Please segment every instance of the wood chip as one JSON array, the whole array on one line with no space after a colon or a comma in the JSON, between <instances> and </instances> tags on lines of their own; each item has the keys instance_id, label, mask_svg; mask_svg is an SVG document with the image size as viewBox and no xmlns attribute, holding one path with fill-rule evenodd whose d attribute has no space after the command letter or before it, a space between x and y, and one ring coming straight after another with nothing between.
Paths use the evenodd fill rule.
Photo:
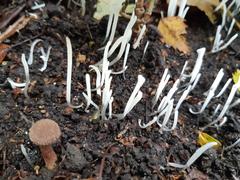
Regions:
<instances>
[{"instance_id":1,"label":"wood chip","mask_svg":"<svg viewBox=\"0 0 240 180\"><path fill-rule=\"evenodd\" d=\"M2 42L13 35L17 32L18 32L26 26L30 21L31 20L37 19L38 18L37 15L33 14L34 15L24 16L20 17L16 22L8 27L5 32L3 32L0 36L0 43Z\"/></svg>"}]
</instances>

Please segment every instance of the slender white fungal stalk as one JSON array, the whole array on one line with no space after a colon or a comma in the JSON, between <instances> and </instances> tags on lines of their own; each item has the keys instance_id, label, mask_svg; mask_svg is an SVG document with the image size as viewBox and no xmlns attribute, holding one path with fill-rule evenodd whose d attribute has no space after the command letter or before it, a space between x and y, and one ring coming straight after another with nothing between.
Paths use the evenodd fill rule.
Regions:
<instances>
[{"instance_id":1,"label":"slender white fungal stalk","mask_svg":"<svg viewBox=\"0 0 240 180\"><path fill-rule=\"evenodd\" d=\"M167 100L166 102L167 96L164 96L161 101L157 109L157 112L152 115L154 115L162 111L162 110L166 107L162 105L167 104Z\"/></svg>"},{"instance_id":2,"label":"slender white fungal stalk","mask_svg":"<svg viewBox=\"0 0 240 180\"><path fill-rule=\"evenodd\" d=\"M113 21L112 25L111 32L109 40L111 43L113 41L117 26L118 19L119 15L119 12L117 11L113 13Z\"/></svg>"},{"instance_id":3,"label":"slender white fungal stalk","mask_svg":"<svg viewBox=\"0 0 240 180\"><path fill-rule=\"evenodd\" d=\"M227 117L222 117L224 118L220 121L219 125L215 124L216 127L219 128L223 126L227 121L228 120Z\"/></svg>"},{"instance_id":4,"label":"slender white fungal stalk","mask_svg":"<svg viewBox=\"0 0 240 180\"><path fill-rule=\"evenodd\" d=\"M138 119L138 123L141 129L142 128L146 128L150 126L155 123L158 119L157 116L154 116L153 119L146 124L142 123L144 124L141 123L141 119Z\"/></svg>"},{"instance_id":5,"label":"slender white fungal stalk","mask_svg":"<svg viewBox=\"0 0 240 180\"><path fill-rule=\"evenodd\" d=\"M230 77L227 82L226 82L224 86L221 90L215 97L216 98L220 97L226 90L228 86L229 86L232 81L232 80Z\"/></svg>"},{"instance_id":6,"label":"slender white fungal stalk","mask_svg":"<svg viewBox=\"0 0 240 180\"><path fill-rule=\"evenodd\" d=\"M132 109L141 99L142 97L142 91L141 93L140 89L144 83L145 82L145 78L141 75L138 75L138 80L136 85L127 103L123 113L121 114L115 115L117 116L119 120L124 118Z\"/></svg>"},{"instance_id":7,"label":"slender white fungal stalk","mask_svg":"<svg viewBox=\"0 0 240 180\"><path fill-rule=\"evenodd\" d=\"M189 10L189 7L186 7L187 0L180 0L179 4L178 1L179 0L170 0L169 2L167 14L168 18L170 16L175 16L176 14L177 9L177 5L179 5L179 8L177 16L178 16L184 19L186 15L188 10Z\"/></svg>"},{"instance_id":8,"label":"slender white fungal stalk","mask_svg":"<svg viewBox=\"0 0 240 180\"><path fill-rule=\"evenodd\" d=\"M214 122L217 121L221 120L225 114L227 110L228 110L231 103L236 93L240 87L240 77L238 81L238 82L232 86L231 92L230 93L227 99L226 103L225 103L221 112L217 118Z\"/></svg>"},{"instance_id":9,"label":"slender white fungal stalk","mask_svg":"<svg viewBox=\"0 0 240 180\"><path fill-rule=\"evenodd\" d=\"M182 17L184 20L187 13L190 8L191 7L186 7L183 12L181 17Z\"/></svg>"},{"instance_id":10,"label":"slender white fungal stalk","mask_svg":"<svg viewBox=\"0 0 240 180\"><path fill-rule=\"evenodd\" d=\"M43 68L38 69L42 72L47 68L47 64L49 59L50 53L52 47L50 46L49 45L47 52L48 53L45 53L43 48L41 46L41 51L42 55L40 57L43 61L44 63L42 67Z\"/></svg>"},{"instance_id":11,"label":"slender white fungal stalk","mask_svg":"<svg viewBox=\"0 0 240 180\"><path fill-rule=\"evenodd\" d=\"M106 41L109 36L110 32L113 19L114 14L110 14L109 17L108 22L107 29L104 41L105 43Z\"/></svg>"},{"instance_id":12,"label":"slender white fungal stalk","mask_svg":"<svg viewBox=\"0 0 240 180\"><path fill-rule=\"evenodd\" d=\"M26 83L18 83L14 82L11 78L7 78L7 80L10 84L12 88L13 89L18 88L22 88L26 86Z\"/></svg>"},{"instance_id":13,"label":"slender white fungal stalk","mask_svg":"<svg viewBox=\"0 0 240 180\"><path fill-rule=\"evenodd\" d=\"M229 106L229 110L230 109L238 105L239 103L240 105L240 98L239 98Z\"/></svg>"},{"instance_id":14,"label":"slender white fungal stalk","mask_svg":"<svg viewBox=\"0 0 240 180\"><path fill-rule=\"evenodd\" d=\"M130 48L130 43L128 43L126 47L124 58L123 65L123 69L125 69L127 61Z\"/></svg>"},{"instance_id":15,"label":"slender white fungal stalk","mask_svg":"<svg viewBox=\"0 0 240 180\"><path fill-rule=\"evenodd\" d=\"M111 45L111 42L109 41L106 46L104 52L102 63L102 72L101 83L101 87L103 86L105 79L106 74L108 70L109 64L109 62L107 58L108 53L110 45Z\"/></svg>"},{"instance_id":16,"label":"slender white fungal stalk","mask_svg":"<svg viewBox=\"0 0 240 180\"><path fill-rule=\"evenodd\" d=\"M201 73L200 73L196 76L195 80L192 85L191 90L192 91L196 86L199 81L200 77L201 77Z\"/></svg>"},{"instance_id":17,"label":"slender white fungal stalk","mask_svg":"<svg viewBox=\"0 0 240 180\"><path fill-rule=\"evenodd\" d=\"M190 82L190 84L194 82L196 78L200 71L202 65L203 59L204 53L205 55L206 48L201 48L197 50L198 55L195 65L191 74L191 78L189 84Z\"/></svg>"},{"instance_id":18,"label":"slender white fungal stalk","mask_svg":"<svg viewBox=\"0 0 240 180\"><path fill-rule=\"evenodd\" d=\"M181 80L185 80L185 77L192 77L189 75L184 74L185 71L187 67L188 63L188 61L185 61L184 65L181 72L180 77Z\"/></svg>"},{"instance_id":19,"label":"slender white fungal stalk","mask_svg":"<svg viewBox=\"0 0 240 180\"><path fill-rule=\"evenodd\" d=\"M20 146L20 148L22 153L26 159L29 164L29 165L33 167L34 165L34 164L30 158L26 150L26 149L22 143Z\"/></svg>"},{"instance_id":20,"label":"slender white fungal stalk","mask_svg":"<svg viewBox=\"0 0 240 180\"><path fill-rule=\"evenodd\" d=\"M31 45L29 56L28 60L28 64L31 65L32 65L33 61L33 55L34 49L37 43L42 42L40 41L44 41L41 39L36 39L36 41L35 39Z\"/></svg>"},{"instance_id":21,"label":"slender white fungal stalk","mask_svg":"<svg viewBox=\"0 0 240 180\"><path fill-rule=\"evenodd\" d=\"M137 20L137 17L133 14L135 13L133 13L129 22L126 28L123 36L122 36L114 43L109 51L108 56L109 57L113 54L120 44L121 44L120 49L116 57L110 62L109 66L111 66L117 62L119 61L123 54L126 49L126 47L130 40L132 35L132 29L134 25Z\"/></svg>"},{"instance_id":22,"label":"slender white fungal stalk","mask_svg":"<svg viewBox=\"0 0 240 180\"><path fill-rule=\"evenodd\" d=\"M220 24L217 28L217 31L216 32L214 41L213 46L211 52L213 53L218 51L220 45L221 35L222 26Z\"/></svg>"},{"instance_id":23,"label":"slender white fungal stalk","mask_svg":"<svg viewBox=\"0 0 240 180\"><path fill-rule=\"evenodd\" d=\"M221 26L224 27L226 23L227 12L227 8L225 3L223 6L222 20Z\"/></svg>"},{"instance_id":24,"label":"slender white fungal stalk","mask_svg":"<svg viewBox=\"0 0 240 180\"><path fill-rule=\"evenodd\" d=\"M203 112L213 97L214 97L215 93L216 90L224 75L223 69L221 69L218 73L218 74L210 88L208 92L207 98L206 98L202 107L200 110L201 111L194 112L196 111L193 111L190 107L189 111L193 114L199 114Z\"/></svg>"},{"instance_id":25,"label":"slender white fungal stalk","mask_svg":"<svg viewBox=\"0 0 240 180\"><path fill-rule=\"evenodd\" d=\"M174 94L178 89L178 88L180 81L181 80L177 79L170 90L169 91L166 97L166 99L162 106L161 108L160 106L160 112L167 104L168 103L169 103L172 98Z\"/></svg>"},{"instance_id":26,"label":"slender white fungal stalk","mask_svg":"<svg viewBox=\"0 0 240 180\"><path fill-rule=\"evenodd\" d=\"M206 144L197 149L196 151L190 158L187 162L187 163L183 165L181 164L169 162L168 165L176 168L182 168L184 169L190 167L201 155L209 149L212 148L212 147L217 145L217 143L215 142L210 142Z\"/></svg>"},{"instance_id":27,"label":"slender white fungal stalk","mask_svg":"<svg viewBox=\"0 0 240 180\"><path fill-rule=\"evenodd\" d=\"M227 4L225 3L229 0L222 0L214 10L215 12L221 9L224 4Z\"/></svg>"},{"instance_id":28,"label":"slender white fungal stalk","mask_svg":"<svg viewBox=\"0 0 240 180\"><path fill-rule=\"evenodd\" d=\"M228 47L238 36L238 34L236 34L230 38L223 46L219 47L218 51L217 52L222 50Z\"/></svg>"},{"instance_id":29,"label":"slender white fungal stalk","mask_svg":"<svg viewBox=\"0 0 240 180\"><path fill-rule=\"evenodd\" d=\"M164 89L170 78L170 75L168 73L168 69L165 69L160 82L159 82L157 90L153 99L152 100L152 105L153 103L152 107L154 107L156 104L158 100Z\"/></svg>"},{"instance_id":30,"label":"slender white fungal stalk","mask_svg":"<svg viewBox=\"0 0 240 180\"><path fill-rule=\"evenodd\" d=\"M239 87L240 89L240 78L237 83L233 85L229 95L222 109L222 110L216 119L207 125L203 128L201 129L205 129L215 124L223 119L225 114L226 114L226 113L230 108L230 106L235 95L238 90Z\"/></svg>"},{"instance_id":31,"label":"slender white fungal stalk","mask_svg":"<svg viewBox=\"0 0 240 180\"><path fill-rule=\"evenodd\" d=\"M109 110L108 119L111 119L112 117L112 104L114 99L115 98L111 97L109 103Z\"/></svg>"},{"instance_id":32,"label":"slender white fungal stalk","mask_svg":"<svg viewBox=\"0 0 240 180\"><path fill-rule=\"evenodd\" d=\"M217 115L215 114L217 114L219 110L222 106L221 104L218 104L214 111L212 117L213 115L213 117Z\"/></svg>"},{"instance_id":33,"label":"slender white fungal stalk","mask_svg":"<svg viewBox=\"0 0 240 180\"><path fill-rule=\"evenodd\" d=\"M224 45L223 42L224 44L224 40L221 40L221 33L222 27L220 24L217 28L217 29L216 33L215 38L211 52L214 53L218 52L228 47L238 36L238 34L237 33L230 38ZM231 25L230 26L231 28Z\"/></svg>"},{"instance_id":34,"label":"slender white fungal stalk","mask_svg":"<svg viewBox=\"0 0 240 180\"><path fill-rule=\"evenodd\" d=\"M121 70L116 72L112 72L112 74L116 75L121 74L125 72L127 70L128 66L125 66L127 67L123 67L125 68Z\"/></svg>"},{"instance_id":35,"label":"slender white fungal stalk","mask_svg":"<svg viewBox=\"0 0 240 180\"><path fill-rule=\"evenodd\" d=\"M29 70L28 64L25 57L25 54L22 54L21 60L24 68L25 76L26 80L24 90L23 89L24 93L24 94L26 98L29 98L28 94L27 90L28 92L28 87L30 83L30 79Z\"/></svg>"},{"instance_id":36,"label":"slender white fungal stalk","mask_svg":"<svg viewBox=\"0 0 240 180\"><path fill-rule=\"evenodd\" d=\"M144 48L142 59L144 58L146 51L147 50L149 45L149 41L147 41Z\"/></svg>"},{"instance_id":37,"label":"slender white fungal stalk","mask_svg":"<svg viewBox=\"0 0 240 180\"><path fill-rule=\"evenodd\" d=\"M86 0L81 0L81 9L82 7L81 11L81 15L84 16L86 11Z\"/></svg>"},{"instance_id":38,"label":"slender white fungal stalk","mask_svg":"<svg viewBox=\"0 0 240 180\"><path fill-rule=\"evenodd\" d=\"M96 66L92 65L88 66L92 69L90 70L94 70L96 74L96 88L92 89L92 91L97 91L97 93L100 97L101 95L101 75L100 71Z\"/></svg>"},{"instance_id":39,"label":"slender white fungal stalk","mask_svg":"<svg viewBox=\"0 0 240 180\"><path fill-rule=\"evenodd\" d=\"M226 38L227 39L231 33L236 21L234 18L233 18L229 28L228 31Z\"/></svg>"},{"instance_id":40,"label":"slender white fungal stalk","mask_svg":"<svg viewBox=\"0 0 240 180\"><path fill-rule=\"evenodd\" d=\"M181 105L187 97L191 90L192 90L192 86L190 86L192 85L188 86L188 88L184 91L177 104L175 108L175 111L178 111Z\"/></svg>"},{"instance_id":41,"label":"slender white fungal stalk","mask_svg":"<svg viewBox=\"0 0 240 180\"><path fill-rule=\"evenodd\" d=\"M72 79L71 81L72 75L72 47L70 39L67 37L66 37L67 53L67 74L66 91L66 100L68 105L73 108L78 108L82 107L82 104L77 106L71 104L71 83Z\"/></svg>"},{"instance_id":42,"label":"slender white fungal stalk","mask_svg":"<svg viewBox=\"0 0 240 180\"><path fill-rule=\"evenodd\" d=\"M126 47L124 58L123 63L123 68L122 66L123 69L117 72L113 72L111 73L116 75L117 74L121 74L125 72L128 67L129 66L126 66L128 56L130 47L130 46L129 42Z\"/></svg>"},{"instance_id":43,"label":"slender white fungal stalk","mask_svg":"<svg viewBox=\"0 0 240 180\"><path fill-rule=\"evenodd\" d=\"M185 16L189 8L190 7L185 8L186 6L187 0L181 0L179 7L178 13L177 17L178 16L184 19Z\"/></svg>"},{"instance_id":44,"label":"slender white fungal stalk","mask_svg":"<svg viewBox=\"0 0 240 180\"><path fill-rule=\"evenodd\" d=\"M133 45L133 49L136 49L138 46L139 48L140 42L141 41L146 30L146 25L144 24L142 28L136 41Z\"/></svg>"},{"instance_id":45,"label":"slender white fungal stalk","mask_svg":"<svg viewBox=\"0 0 240 180\"><path fill-rule=\"evenodd\" d=\"M99 107L96 103L95 103L91 100L93 99L89 99L91 98L86 94L84 92L82 93L87 102L91 102L89 103L94 106L98 111Z\"/></svg>"},{"instance_id":46,"label":"slender white fungal stalk","mask_svg":"<svg viewBox=\"0 0 240 180\"><path fill-rule=\"evenodd\" d=\"M28 94L27 90L28 92L28 87L30 83L30 79L29 70L28 64L25 57L25 54L22 54L21 59L22 64L23 64L25 76L25 83L18 83L14 82L11 78L7 78L7 80L10 84L13 89L17 87L24 87L23 91L26 98L29 98Z\"/></svg>"},{"instance_id":47,"label":"slender white fungal stalk","mask_svg":"<svg viewBox=\"0 0 240 180\"><path fill-rule=\"evenodd\" d=\"M86 109L85 107L85 112L89 112L89 110L88 109L91 103L90 104L91 96L91 87L90 76L91 75L87 74L85 76L86 83L87 95L89 98L87 100Z\"/></svg>"},{"instance_id":48,"label":"slender white fungal stalk","mask_svg":"<svg viewBox=\"0 0 240 180\"><path fill-rule=\"evenodd\" d=\"M110 88L112 77L110 76L111 72L111 70L108 70L106 73L105 77L104 86L102 94L102 104L101 115L103 120L106 120L107 119L105 114L106 114L107 107L109 106L109 103L112 96L112 90Z\"/></svg>"},{"instance_id":49,"label":"slender white fungal stalk","mask_svg":"<svg viewBox=\"0 0 240 180\"><path fill-rule=\"evenodd\" d=\"M167 14L168 18L170 16L175 16L177 7L177 0L170 0L169 2Z\"/></svg>"},{"instance_id":50,"label":"slender white fungal stalk","mask_svg":"<svg viewBox=\"0 0 240 180\"><path fill-rule=\"evenodd\" d=\"M240 138L238 139L232 144L231 145L226 147L225 150L228 150L234 147L240 143Z\"/></svg>"},{"instance_id":51,"label":"slender white fungal stalk","mask_svg":"<svg viewBox=\"0 0 240 180\"><path fill-rule=\"evenodd\" d=\"M167 107L167 111L164 117L162 124L158 123L159 126L164 130L168 129L167 126L166 126L169 120L173 109L173 105L174 99L171 99L168 104Z\"/></svg>"},{"instance_id":52,"label":"slender white fungal stalk","mask_svg":"<svg viewBox=\"0 0 240 180\"><path fill-rule=\"evenodd\" d=\"M34 2L34 6L31 7L32 11L33 10L41 9L45 7L45 3L39 4L36 2Z\"/></svg>"},{"instance_id":53,"label":"slender white fungal stalk","mask_svg":"<svg viewBox=\"0 0 240 180\"><path fill-rule=\"evenodd\" d=\"M124 0L119 0L117 1L107 1L108 3L109 8L110 6L110 10L108 22L107 29L104 41L104 44L106 41L110 41L112 42L114 38L117 26L118 21L119 13L122 7L122 2L123 4ZM108 38L109 36L109 40Z\"/></svg>"}]
</instances>

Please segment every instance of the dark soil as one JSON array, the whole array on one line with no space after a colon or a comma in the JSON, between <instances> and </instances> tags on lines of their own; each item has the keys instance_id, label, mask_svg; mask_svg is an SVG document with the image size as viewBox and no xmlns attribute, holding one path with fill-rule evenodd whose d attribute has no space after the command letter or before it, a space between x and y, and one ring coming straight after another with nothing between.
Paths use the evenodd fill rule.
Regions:
<instances>
[{"instance_id":1,"label":"dark soil","mask_svg":"<svg viewBox=\"0 0 240 180\"><path fill-rule=\"evenodd\" d=\"M168 161L182 163L186 162L199 146L197 145L198 131L212 120L211 116L217 102L213 101L204 113L199 115L193 115L187 110L191 107L197 107L197 103L205 99L203 93L208 90L219 70L224 67L225 75L221 84L221 88L232 73L240 64L240 41L239 37L228 49L215 54L205 53L202 71L202 76L199 83L186 102L184 102L180 110L180 118L177 128L172 132L160 132L159 127L155 124L146 129L141 129L138 124L138 119L142 119L147 122L152 118L148 116L151 112L151 99L165 68L168 67L172 75L171 82L177 79L186 60L190 60L190 64L192 68L197 56L196 50L205 46L209 52L212 43L210 39L214 36L216 29L200 11L192 10L187 18L188 27L187 38L192 51L189 55L185 55L163 44L157 31L155 23L149 24L147 32L139 48L135 50L131 49L128 60L128 68L125 74L126 79L121 75L114 75L112 85L114 96L114 113L122 112L127 101L137 81L137 75L141 74L146 78L146 82L141 89L145 96L128 115L125 119L119 121L113 118L107 121L93 118L95 112L93 107L89 113L84 113L84 108L72 109L68 107L65 99L66 87L67 57L66 52L65 35L71 39L74 55L72 82L72 97L76 97L76 103L85 102L82 93L85 89L85 75L89 70L88 66L101 60L103 55L102 51L98 51L104 38L107 24L107 18L103 18L100 23L91 18L95 1L87 1L88 6L86 15L81 17L78 8L66 9L63 2L61 9L48 1L44 12L39 12L40 19L31 22L22 30L4 42L12 46L0 68L0 84L5 82L6 78L10 77L21 82L25 79L20 55L24 53L28 56L31 42L37 38L44 39L43 45L46 50L49 44L52 48L47 68L43 73L38 70L42 65L37 52L33 64L30 68L31 84L29 90L30 99L25 98L23 94L17 89L13 90L8 83L0 87L0 179L24 179L28 180L67 179L88 179L102 177L102 179L221 179L233 179L240 176L240 147L235 147L227 151L211 149L203 155L189 168L185 170L181 170L166 166ZM58 167L53 171L49 171L45 168L38 147L30 142L28 132L32 123L43 118L49 118L55 120L61 127L62 135L59 141L53 146L59 158ZM239 138L240 122L239 106L229 112L227 123L219 129L209 128L205 131L219 140L226 147ZM32 11L25 1L14 2L2 1L0 5L0 13L9 8L14 8L26 4L24 9L18 17L26 11ZM124 32L128 20L120 18L115 38ZM23 144L34 166L28 163L19 147ZM86 56L86 60L78 66L75 60L79 52ZM150 43L144 58L142 58L144 46L148 39ZM224 104L230 89L217 101ZM119 63L113 67L116 72L123 66ZM38 175L34 169L36 165L41 167ZM95 103L100 104L99 97L94 97ZM13 46L26 40L30 40L20 45ZM153 14L154 18L158 18L160 14ZM1 30L3 32L6 27Z\"/></svg>"}]
</instances>

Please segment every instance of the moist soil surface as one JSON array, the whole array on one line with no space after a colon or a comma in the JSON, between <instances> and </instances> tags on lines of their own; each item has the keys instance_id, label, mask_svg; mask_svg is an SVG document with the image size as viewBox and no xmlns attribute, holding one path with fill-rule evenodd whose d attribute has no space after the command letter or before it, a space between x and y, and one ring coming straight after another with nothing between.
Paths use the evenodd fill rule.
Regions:
<instances>
[{"instance_id":1,"label":"moist soil surface","mask_svg":"<svg viewBox=\"0 0 240 180\"><path fill-rule=\"evenodd\" d=\"M197 143L199 130L214 120L213 113L218 103L224 105L231 89L231 85L220 98L213 99L207 108L202 114L194 115L189 112L189 108L196 110L200 107L199 102L203 102L206 97L204 93L208 91L218 72L223 67L225 75L218 89L221 89L234 70L239 68L240 56L240 49L239 38L226 49L214 54L209 53L212 45L211 39L215 36L216 25L212 25L203 13L193 8L189 12L186 22L188 26L186 37L192 52L186 55L168 46L161 42L161 36L157 30L157 21L161 15L156 12L152 15L153 21L148 24L146 33L138 49L130 49L125 74L113 75L112 86L114 99L113 106L113 113L122 113L136 84L138 74L144 75L146 81L141 89L143 93L143 98L124 119L118 120L114 117L108 120L101 120L95 108L91 106L88 113L84 111L86 103L82 94L85 90L85 74L90 73L92 84L95 84L95 73L90 71L89 65L93 65L102 59L104 52L99 50L103 45L107 24L107 17L103 18L100 22L93 19L94 5L95 1L87 1L86 14L82 17L78 7L67 8L63 2L60 6L56 6L56 2L46 2L46 7L41 11L33 11L38 13L39 19L30 22L19 32L9 38L4 43L11 46L4 60L0 66L0 136L0 179L25 179L29 180L68 179L189 179L233 179L240 176L240 148L236 146L227 150L223 148L232 144L239 138L240 122L239 106L234 107L226 115L228 120L221 128L210 127L203 131L219 140L222 144L222 148L209 150L187 169L178 169L168 166L168 162L174 162L184 164L199 147ZM149 122L152 118L151 114L153 111L151 102L165 68L169 68L171 77L167 87L163 94L165 95L179 76L185 61L189 61L187 72L190 73L195 63L197 56L196 50L202 47L206 47L206 52L201 70L202 75L197 85L180 108L177 128L170 132L161 130L156 123L145 129L139 128L138 121ZM40 154L39 148L30 141L28 133L32 123L44 118L54 119L60 126L62 133L61 137L53 146L58 157L57 166L54 170L50 171L46 169ZM33 64L29 67L31 81L28 91L29 98L26 98L19 88L12 89L9 83L4 83L8 77L19 82L24 82L25 78L21 58L23 52L28 58L31 42L38 38L44 40L36 46L47 49L50 44L52 47L47 68L44 72L39 71L43 64L39 51L35 50ZM70 108L66 102L67 50L65 40L66 35L71 39L73 50L72 90L71 94L73 103L77 105L83 103L83 107L74 109ZM0 5L1 13L25 5L23 9L16 17L12 19L10 24L27 12L31 12L31 1L27 2L23 1L16 2L2 1ZM117 28L116 38L124 33L128 20L120 17ZM111 67L114 71L121 70L122 60ZM101 100L94 92L92 99L96 104L101 105ZM144 48L147 41L149 41L149 47L143 57ZM23 154L25 148L29 161ZM2 33L9 26L5 26L1 29Z\"/></svg>"}]
</instances>

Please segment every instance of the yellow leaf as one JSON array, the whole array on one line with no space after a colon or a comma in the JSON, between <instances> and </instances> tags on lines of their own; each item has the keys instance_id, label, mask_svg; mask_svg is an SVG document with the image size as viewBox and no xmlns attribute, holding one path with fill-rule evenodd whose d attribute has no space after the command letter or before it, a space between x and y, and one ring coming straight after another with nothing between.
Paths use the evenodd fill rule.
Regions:
<instances>
[{"instance_id":1,"label":"yellow leaf","mask_svg":"<svg viewBox=\"0 0 240 180\"><path fill-rule=\"evenodd\" d=\"M184 34L186 34L186 29L187 25L184 23L184 19L181 18L176 16L171 16L173 17L168 17L161 19L158 25L158 29L162 36L165 43L182 52L186 54L190 52L190 50L185 39Z\"/></svg>"},{"instance_id":2,"label":"yellow leaf","mask_svg":"<svg viewBox=\"0 0 240 180\"><path fill-rule=\"evenodd\" d=\"M206 14L211 22L214 23L216 19L216 17L214 13L214 8L219 5L219 0L188 0L187 3L187 5L191 6L195 6Z\"/></svg>"},{"instance_id":3,"label":"yellow leaf","mask_svg":"<svg viewBox=\"0 0 240 180\"><path fill-rule=\"evenodd\" d=\"M232 74L232 78L235 84L237 83L240 77L240 70L238 69ZM240 91L240 87L238 90Z\"/></svg>"},{"instance_id":4,"label":"yellow leaf","mask_svg":"<svg viewBox=\"0 0 240 180\"><path fill-rule=\"evenodd\" d=\"M199 145L203 146L204 145L210 142L216 142L217 144L217 145L213 147L218 148L221 146L223 145L218 141L218 140L211 136L206 133L202 132L199 132L198 141L197 141Z\"/></svg>"}]
</instances>

